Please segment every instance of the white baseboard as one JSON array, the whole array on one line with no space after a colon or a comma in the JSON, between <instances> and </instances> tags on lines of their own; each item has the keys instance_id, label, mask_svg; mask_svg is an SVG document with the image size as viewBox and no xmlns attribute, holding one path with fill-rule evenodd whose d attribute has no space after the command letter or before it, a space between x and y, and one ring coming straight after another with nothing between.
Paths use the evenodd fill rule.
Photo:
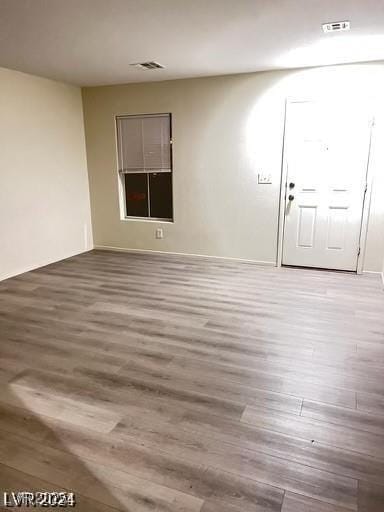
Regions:
<instances>
[{"instance_id":1,"label":"white baseboard","mask_svg":"<svg viewBox=\"0 0 384 512\"><path fill-rule=\"evenodd\" d=\"M363 274L371 274L380 276L383 286L384 288L384 272L374 271L363 271Z\"/></svg>"},{"instance_id":2,"label":"white baseboard","mask_svg":"<svg viewBox=\"0 0 384 512\"><path fill-rule=\"evenodd\" d=\"M188 253L184 253L167 251L136 249L127 248L111 246L99 245L95 245L94 249L100 250L121 252L136 253L156 254L169 255L193 257L211 259L215 259L255 264L255 265L275 267L277 262L254 260L237 258L220 256L212 255L208 255Z\"/></svg>"}]
</instances>

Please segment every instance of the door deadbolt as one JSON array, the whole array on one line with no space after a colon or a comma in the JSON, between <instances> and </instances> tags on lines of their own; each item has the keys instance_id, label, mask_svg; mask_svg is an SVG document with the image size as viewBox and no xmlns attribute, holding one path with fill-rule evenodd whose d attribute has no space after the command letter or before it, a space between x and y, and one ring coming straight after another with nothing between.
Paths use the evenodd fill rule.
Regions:
<instances>
[{"instance_id":1,"label":"door deadbolt","mask_svg":"<svg viewBox=\"0 0 384 512\"><path fill-rule=\"evenodd\" d=\"M289 184L289 188L292 189L295 187L295 183L291 182Z\"/></svg>"}]
</instances>

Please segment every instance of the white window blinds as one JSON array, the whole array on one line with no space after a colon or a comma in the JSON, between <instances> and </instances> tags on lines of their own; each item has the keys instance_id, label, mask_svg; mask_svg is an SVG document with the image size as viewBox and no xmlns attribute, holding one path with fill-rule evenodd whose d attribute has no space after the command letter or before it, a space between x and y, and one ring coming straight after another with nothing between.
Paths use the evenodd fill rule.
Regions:
<instances>
[{"instance_id":1,"label":"white window blinds","mask_svg":"<svg viewBox=\"0 0 384 512\"><path fill-rule=\"evenodd\" d=\"M170 140L170 114L159 114L157 115L129 116L117 118L118 144L119 171L124 173L137 172L158 172L171 171Z\"/></svg>"}]
</instances>

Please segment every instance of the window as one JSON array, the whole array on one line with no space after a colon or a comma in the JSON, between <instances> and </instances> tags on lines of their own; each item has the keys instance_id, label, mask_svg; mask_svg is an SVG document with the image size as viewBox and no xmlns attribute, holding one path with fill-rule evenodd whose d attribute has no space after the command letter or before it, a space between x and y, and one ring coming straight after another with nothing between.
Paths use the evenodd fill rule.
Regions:
<instances>
[{"instance_id":1,"label":"window","mask_svg":"<svg viewBox=\"0 0 384 512\"><path fill-rule=\"evenodd\" d=\"M155 115L123 116L117 117L118 156L119 176L123 193L124 217L129 218L144 218L173 221L172 180L171 129L171 114L155 114Z\"/></svg>"}]
</instances>

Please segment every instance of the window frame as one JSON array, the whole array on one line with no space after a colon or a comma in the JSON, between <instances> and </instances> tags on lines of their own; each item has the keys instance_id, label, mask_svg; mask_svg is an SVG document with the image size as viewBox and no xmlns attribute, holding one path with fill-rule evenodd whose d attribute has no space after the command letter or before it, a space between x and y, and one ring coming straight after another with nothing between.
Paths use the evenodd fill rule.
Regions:
<instances>
[{"instance_id":1,"label":"window frame","mask_svg":"<svg viewBox=\"0 0 384 512\"><path fill-rule=\"evenodd\" d=\"M173 117L171 112L158 112L154 113L130 114L118 114L114 115L115 135L116 153L116 157L118 180L119 197L120 217L121 221L138 221L164 223L174 223L175 219L174 204L174 176L173 153ZM132 174L148 174L147 184L148 182L148 206L150 212L149 175L154 174L166 173L171 175L172 218L161 218L149 216L145 217L127 215L126 191L125 180L125 175L130 173L120 171L119 152L119 137L118 120L122 118L127 118L136 117L140 118L147 117L154 117L158 116L169 116L170 143L169 147L170 155L170 170L159 170L155 171L139 170L134 171Z\"/></svg>"}]
</instances>

